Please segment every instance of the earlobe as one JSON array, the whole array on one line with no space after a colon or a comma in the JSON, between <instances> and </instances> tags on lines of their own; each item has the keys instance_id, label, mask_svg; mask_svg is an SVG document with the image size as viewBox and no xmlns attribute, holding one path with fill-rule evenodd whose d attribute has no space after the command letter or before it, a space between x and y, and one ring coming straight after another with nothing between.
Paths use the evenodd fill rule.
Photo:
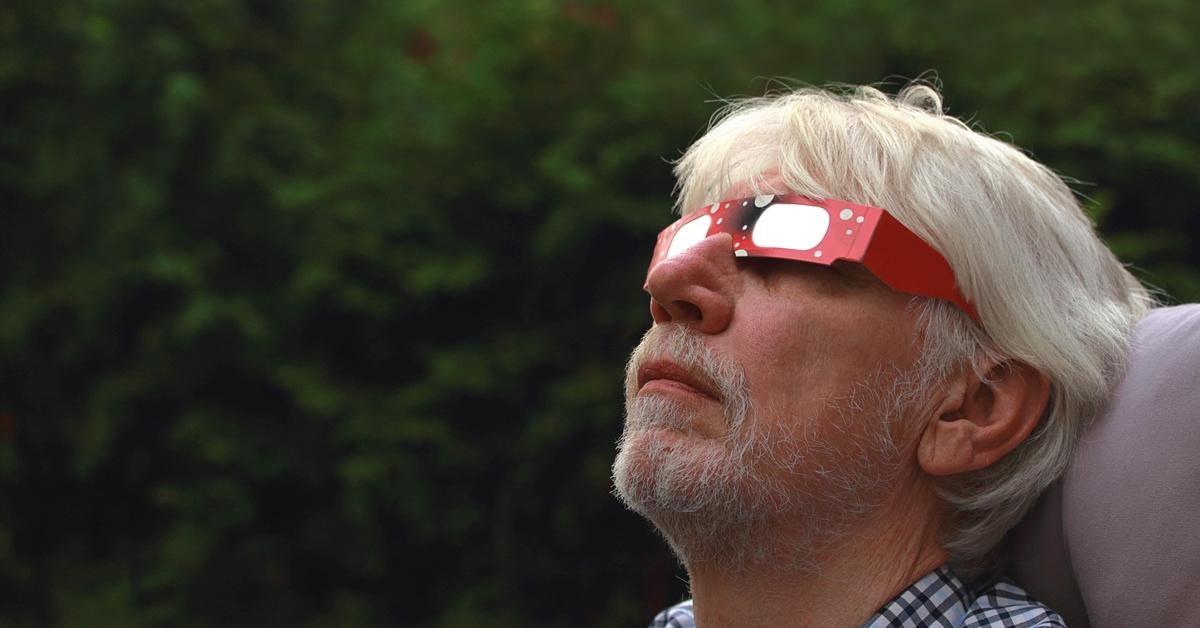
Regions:
<instances>
[{"instance_id":1,"label":"earlobe","mask_svg":"<svg viewBox=\"0 0 1200 628\"><path fill-rule=\"evenodd\" d=\"M942 476L971 471L989 466L1014 449L1029 436L1043 415L1048 401L1050 386L1048 378L1035 368L1022 362L1011 361L994 365L982 380L967 370L945 390L947 395L928 422L918 445L918 463L929 475Z\"/></svg>"}]
</instances>

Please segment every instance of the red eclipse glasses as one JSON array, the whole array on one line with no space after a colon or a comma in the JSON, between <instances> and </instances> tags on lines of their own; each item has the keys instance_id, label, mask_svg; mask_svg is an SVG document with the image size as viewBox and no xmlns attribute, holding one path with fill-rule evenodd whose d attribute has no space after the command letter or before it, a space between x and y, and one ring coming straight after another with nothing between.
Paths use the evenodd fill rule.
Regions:
<instances>
[{"instance_id":1,"label":"red eclipse glasses","mask_svg":"<svg viewBox=\"0 0 1200 628\"><path fill-rule=\"evenodd\" d=\"M895 290L915 295L939 298L952 302L979 323L975 307L958 290L952 268L940 254L883 209L835 200L818 200L798 195L763 195L741 199L721 201L701 208L677 220L659 234L647 276L660 261L671 257L712 235L725 232L733 236L733 252L736 257L765 257L828 265L839 259L862 264L875 276Z\"/></svg>"}]
</instances>

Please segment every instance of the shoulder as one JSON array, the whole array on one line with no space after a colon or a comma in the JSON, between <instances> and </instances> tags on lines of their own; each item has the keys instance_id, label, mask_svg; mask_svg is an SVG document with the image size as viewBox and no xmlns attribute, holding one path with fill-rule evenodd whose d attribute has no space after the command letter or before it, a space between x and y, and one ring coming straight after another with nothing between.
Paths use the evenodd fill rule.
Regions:
<instances>
[{"instance_id":1,"label":"shoulder","mask_svg":"<svg viewBox=\"0 0 1200 628\"><path fill-rule=\"evenodd\" d=\"M693 608L693 601L690 599L664 610L657 615L650 624L648 628L695 628Z\"/></svg>"},{"instance_id":2,"label":"shoulder","mask_svg":"<svg viewBox=\"0 0 1200 628\"><path fill-rule=\"evenodd\" d=\"M1055 612L1033 599L1022 589L1006 577L979 592L964 619L963 628L1011 627L1016 628L1065 628L1065 621Z\"/></svg>"}]
</instances>

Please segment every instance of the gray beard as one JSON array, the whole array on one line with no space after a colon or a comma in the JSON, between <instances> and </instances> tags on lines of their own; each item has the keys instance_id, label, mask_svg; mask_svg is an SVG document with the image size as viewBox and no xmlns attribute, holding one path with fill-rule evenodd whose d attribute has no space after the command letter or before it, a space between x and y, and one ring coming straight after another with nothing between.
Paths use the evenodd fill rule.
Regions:
<instances>
[{"instance_id":1,"label":"gray beard","mask_svg":"<svg viewBox=\"0 0 1200 628\"><path fill-rule=\"evenodd\" d=\"M653 326L631 357L627 368L625 425L613 467L614 491L626 506L650 520L686 567L712 561L728 572L772 570L815 570L817 553L844 537L856 521L879 509L902 468L892 434L895 423L917 399L915 381L890 366L880 367L874 376L852 386L816 417L787 420L772 417L770 408L755 408L747 394L745 373L739 364L713 353L696 333L681 325ZM690 434L692 417L687 405L662 395L637 396L636 369L645 359L663 356L714 381L723 404L726 432L722 438L706 439ZM830 434L837 434L840 447L831 445Z\"/></svg>"}]
</instances>

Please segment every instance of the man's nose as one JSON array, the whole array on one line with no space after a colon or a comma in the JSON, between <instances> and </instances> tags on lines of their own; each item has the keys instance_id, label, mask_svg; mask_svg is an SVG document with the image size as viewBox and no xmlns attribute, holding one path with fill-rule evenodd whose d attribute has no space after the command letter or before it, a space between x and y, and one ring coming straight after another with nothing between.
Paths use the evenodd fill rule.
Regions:
<instances>
[{"instance_id":1,"label":"man's nose","mask_svg":"<svg viewBox=\"0 0 1200 628\"><path fill-rule=\"evenodd\" d=\"M732 247L732 238L729 234L721 233L709 237L689 248L656 264L648 278L646 288L651 297L650 309L655 324L678 323L690 325L702 333L717 334L725 330L732 320L736 300L742 290L742 279L737 267Z\"/></svg>"}]
</instances>

